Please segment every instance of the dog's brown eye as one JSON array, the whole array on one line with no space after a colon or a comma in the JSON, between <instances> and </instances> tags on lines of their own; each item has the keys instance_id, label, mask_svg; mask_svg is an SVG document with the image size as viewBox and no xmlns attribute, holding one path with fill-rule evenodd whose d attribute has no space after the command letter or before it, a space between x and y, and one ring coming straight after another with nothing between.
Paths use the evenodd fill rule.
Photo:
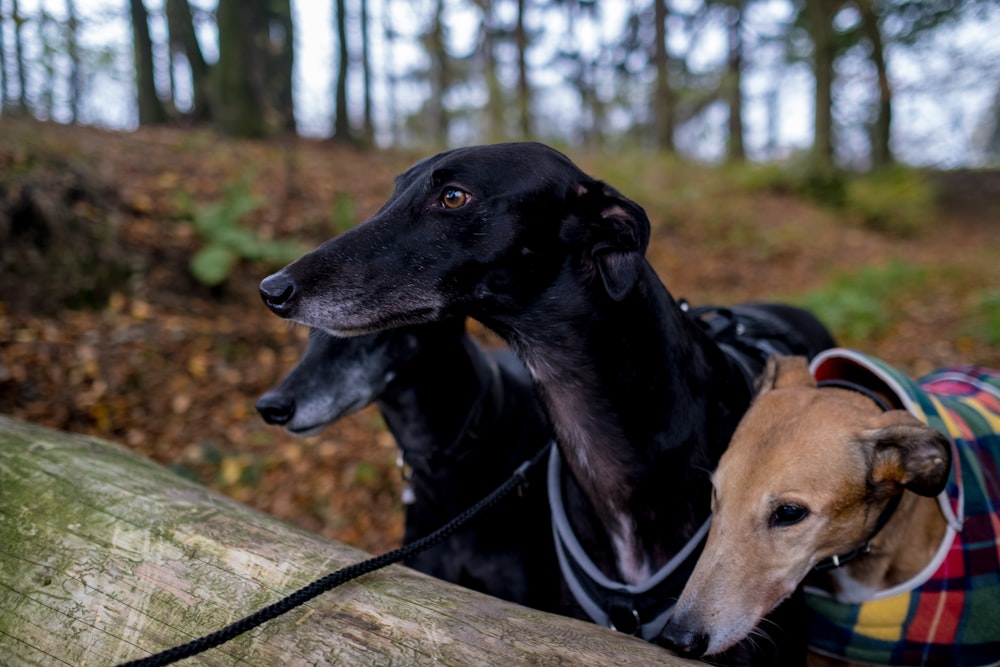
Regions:
<instances>
[{"instance_id":1,"label":"dog's brown eye","mask_svg":"<svg viewBox=\"0 0 1000 667\"><path fill-rule=\"evenodd\" d=\"M809 513L808 509L802 506L794 504L785 504L776 508L769 519L769 525L772 527L789 526L797 523L803 520Z\"/></svg>"},{"instance_id":2,"label":"dog's brown eye","mask_svg":"<svg viewBox=\"0 0 1000 667\"><path fill-rule=\"evenodd\" d=\"M451 187L444 190L441 197L441 202L444 207L452 209L455 209L465 205L468 201L469 197L468 193L458 188Z\"/></svg>"}]
</instances>

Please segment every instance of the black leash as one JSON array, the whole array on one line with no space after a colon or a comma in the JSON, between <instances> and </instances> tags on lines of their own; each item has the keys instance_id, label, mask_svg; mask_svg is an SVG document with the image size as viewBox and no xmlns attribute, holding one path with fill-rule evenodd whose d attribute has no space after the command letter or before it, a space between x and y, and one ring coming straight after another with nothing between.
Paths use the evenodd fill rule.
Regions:
<instances>
[{"instance_id":1,"label":"black leash","mask_svg":"<svg viewBox=\"0 0 1000 667\"><path fill-rule=\"evenodd\" d=\"M434 532L396 550L346 567L329 574L298 590L278 601L217 631L184 644L141 659L122 663L118 667L158 667L176 662L218 646L289 611L338 586L356 578L413 556L439 543L451 535L481 512L496 504L512 491L527 482L526 472L548 455L550 447L543 447L533 458L521 464L507 481L487 496Z\"/></svg>"}]
</instances>

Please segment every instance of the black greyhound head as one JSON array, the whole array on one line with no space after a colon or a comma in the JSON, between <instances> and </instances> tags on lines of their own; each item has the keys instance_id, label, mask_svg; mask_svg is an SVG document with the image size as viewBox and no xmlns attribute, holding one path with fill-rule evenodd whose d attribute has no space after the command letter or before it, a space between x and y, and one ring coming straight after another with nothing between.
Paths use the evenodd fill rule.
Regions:
<instances>
[{"instance_id":1,"label":"black greyhound head","mask_svg":"<svg viewBox=\"0 0 1000 667\"><path fill-rule=\"evenodd\" d=\"M282 426L296 436L314 435L342 417L360 410L375 401L395 379L397 374L420 349L417 334L409 327L341 339L317 329L311 329L307 348L296 367L285 376L279 385L262 395L256 402L257 411L267 423Z\"/></svg>"},{"instance_id":2,"label":"black greyhound head","mask_svg":"<svg viewBox=\"0 0 1000 667\"><path fill-rule=\"evenodd\" d=\"M514 143L456 149L425 159L398 177L392 197L366 223L324 244L261 282L260 291L266 305L280 316L344 336L486 311L493 315L522 310L524 304L540 297L564 271L574 274L581 290L601 289L607 299L622 300L633 287L641 271L650 230L644 210L611 187L586 175L561 153L538 143Z\"/></svg>"}]
</instances>

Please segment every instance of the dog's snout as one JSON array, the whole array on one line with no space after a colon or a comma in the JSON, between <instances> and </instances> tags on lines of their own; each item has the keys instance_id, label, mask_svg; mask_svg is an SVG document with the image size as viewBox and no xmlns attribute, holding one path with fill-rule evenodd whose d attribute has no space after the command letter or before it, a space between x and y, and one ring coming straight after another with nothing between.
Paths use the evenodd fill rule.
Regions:
<instances>
[{"instance_id":1,"label":"dog's snout","mask_svg":"<svg viewBox=\"0 0 1000 667\"><path fill-rule=\"evenodd\" d=\"M284 272L278 272L267 277L261 281L259 288L260 294L266 306L276 314L283 317L287 316L290 312L298 290L295 281Z\"/></svg>"},{"instance_id":2,"label":"dog's snout","mask_svg":"<svg viewBox=\"0 0 1000 667\"><path fill-rule=\"evenodd\" d=\"M708 649L710 638L707 633L668 624L663 633L663 638L667 646L680 655L698 658L702 657Z\"/></svg>"},{"instance_id":3,"label":"dog's snout","mask_svg":"<svg viewBox=\"0 0 1000 667\"><path fill-rule=\"evenodd\" d=\"M257 410L265 422L274 425L283 425L289 422L294 415L296 406L294 399L284 394L272 391L261 396L255 404Z\"/></svg>"}]
</instances>

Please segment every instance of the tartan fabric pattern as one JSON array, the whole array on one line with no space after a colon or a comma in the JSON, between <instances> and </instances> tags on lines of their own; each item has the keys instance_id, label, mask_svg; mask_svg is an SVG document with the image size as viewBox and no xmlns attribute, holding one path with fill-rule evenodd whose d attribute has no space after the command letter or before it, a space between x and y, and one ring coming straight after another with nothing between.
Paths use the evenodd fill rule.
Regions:
<instances>
[{"instance_id":1,"label":"tartan fabric pattern","mask_svg":"<svg viewBox=\"0 0 1000 667\"><path fill-rule=\"evenodd\" d=\"M816 380L847 376L852 381L891 390L907 410L952 440L953 464L948 486L938 499L949 526L938 556L920 575L861 604L841 603L825 592L807 588L807 600L810 610L810 646L820 653L872 665L920 665L975 666L1000 664L1000 371L968 366L942 369L914 381L879 360L848 350L830 350L820 355L811 365Z\"/></svg>"}]
</instances>

